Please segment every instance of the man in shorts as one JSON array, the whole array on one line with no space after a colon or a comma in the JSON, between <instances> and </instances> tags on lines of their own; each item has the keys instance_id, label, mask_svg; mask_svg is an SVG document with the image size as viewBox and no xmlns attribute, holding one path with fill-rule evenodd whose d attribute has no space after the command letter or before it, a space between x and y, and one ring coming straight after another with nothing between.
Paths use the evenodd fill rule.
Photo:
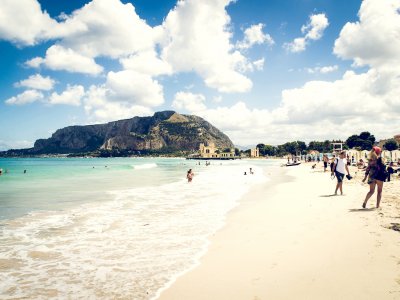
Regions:
<instances>
[{"instance_id":1,"label":"man in shorts","mask_svg":"<svg viewBox=\"0 0 400 300\"><path fill-rule=\"evenodd\" d=\"M345 174L346 171L348 175L350 178L350 174L347 163L346 155L345 151L341 151L337 159L335 159L331 174L336 176L337 180L337 183L335 191L335 195L337 195L337 191L340 190L341 195L343 195L343 188L342 190L343 181Z\"/></svg>"}]
</instances>

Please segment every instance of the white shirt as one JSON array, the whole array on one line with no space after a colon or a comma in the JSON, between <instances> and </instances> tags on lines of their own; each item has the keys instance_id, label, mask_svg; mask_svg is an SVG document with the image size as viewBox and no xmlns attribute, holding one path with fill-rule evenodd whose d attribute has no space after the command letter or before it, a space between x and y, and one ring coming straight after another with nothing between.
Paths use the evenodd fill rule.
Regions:
<instances>
[{"instance_id":1,"label":"white shirt","mask_svg":"<svg viewBox=\"0 0 400 300\"><path fill-rule=\"evenodd\" d=\"M347 164L347 160L346 158L340 159L342 158L337 158L336 161L337 165L336 166L336 171L342 174L346 174L345 167Z\"/></svg>"}]
</instances>

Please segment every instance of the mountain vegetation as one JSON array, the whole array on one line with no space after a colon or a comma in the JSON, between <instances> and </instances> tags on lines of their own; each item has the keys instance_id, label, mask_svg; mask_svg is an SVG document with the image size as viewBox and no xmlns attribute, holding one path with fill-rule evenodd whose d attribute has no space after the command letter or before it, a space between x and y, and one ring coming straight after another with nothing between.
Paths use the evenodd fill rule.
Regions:
<instances>
[{"instance_id":1,"label":"mountain vegetation","mask_svg":"<svg viewBox=\"0 0 400 300\"><path fill-rule=\"evenodd\" d=\"M32 149L10 150L2 153L3 156L38 155L51 155L68 154L74 156L90 155L99 156L156 155L167 155L172 154L181 155L192 152L197 151L200 143L213 142L219 149L234 148L233 143L227 136L208 122L197 116L179 114L173 111L161 111L149 117L139 117L102 124L82 126L70 126L57 130L49 139L40 139L36 141Z\"/></svg>"}]
</instances>

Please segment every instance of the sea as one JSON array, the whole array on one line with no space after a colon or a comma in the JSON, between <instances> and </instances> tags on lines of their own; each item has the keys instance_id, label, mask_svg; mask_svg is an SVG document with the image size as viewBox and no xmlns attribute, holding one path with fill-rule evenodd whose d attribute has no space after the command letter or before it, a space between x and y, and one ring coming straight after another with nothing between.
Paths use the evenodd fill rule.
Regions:
<instances>
[{"instance_id":1,"label":"sea","mask_svg":"<svg viewBox=\"0 0 400 300\"><path fill-rule=\"evenodd\" d=\"M223 226L228 212L238 205L243 195L253 186L267 182L276 162L269 160L212 161L206 166L205 161L188 160L178 158L0 158L0 166L3 170L0 180L0 299L157 299L162 291L172 284L178 277L196 266L207 250L210 237ZM191 168L195 175L191 183L187 183L186 174Z\"/></svg>"}]
</instances>

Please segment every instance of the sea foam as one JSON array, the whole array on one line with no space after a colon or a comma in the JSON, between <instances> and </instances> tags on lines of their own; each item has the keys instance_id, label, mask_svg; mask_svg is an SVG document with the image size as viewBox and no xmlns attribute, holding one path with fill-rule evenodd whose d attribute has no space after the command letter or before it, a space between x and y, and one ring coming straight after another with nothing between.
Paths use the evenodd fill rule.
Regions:
<instances>
[{"instance_id":1,"label":"sea foam","mask_svg":"<svg viewBox=\"0 0 400 300\"><path fill-rule=\"evenodd\" d=\"M61 212L36 212L23 217L7 221L0 228L0 299L27 298L39 299L44 298L102 299L118 298L141 299L154 299L180 275L196 265L208 246L208 238L224 224L226 214L238 204L238 200L246 193L251 186L266 180L261 168L253 167L255 175L244 176L243 171L248 169L247 165L239 162L227 165L212 165L195 174L193 182L189 183L183 178L176 182L157 186L110 191L111 201L98 203L94 202Z\"/></svg>"},{"instance_id":2,"label":"sea foam","mask_svg":"<svg viewBox=\"0 0 400 300\"><path fill-rule=\"evenodd\" d=\"M157 164L155 163L145 163L147 164L135 165L132 166L135 170L148 169L156 168L157 166Z\"/></svg>"}]
</instances>

